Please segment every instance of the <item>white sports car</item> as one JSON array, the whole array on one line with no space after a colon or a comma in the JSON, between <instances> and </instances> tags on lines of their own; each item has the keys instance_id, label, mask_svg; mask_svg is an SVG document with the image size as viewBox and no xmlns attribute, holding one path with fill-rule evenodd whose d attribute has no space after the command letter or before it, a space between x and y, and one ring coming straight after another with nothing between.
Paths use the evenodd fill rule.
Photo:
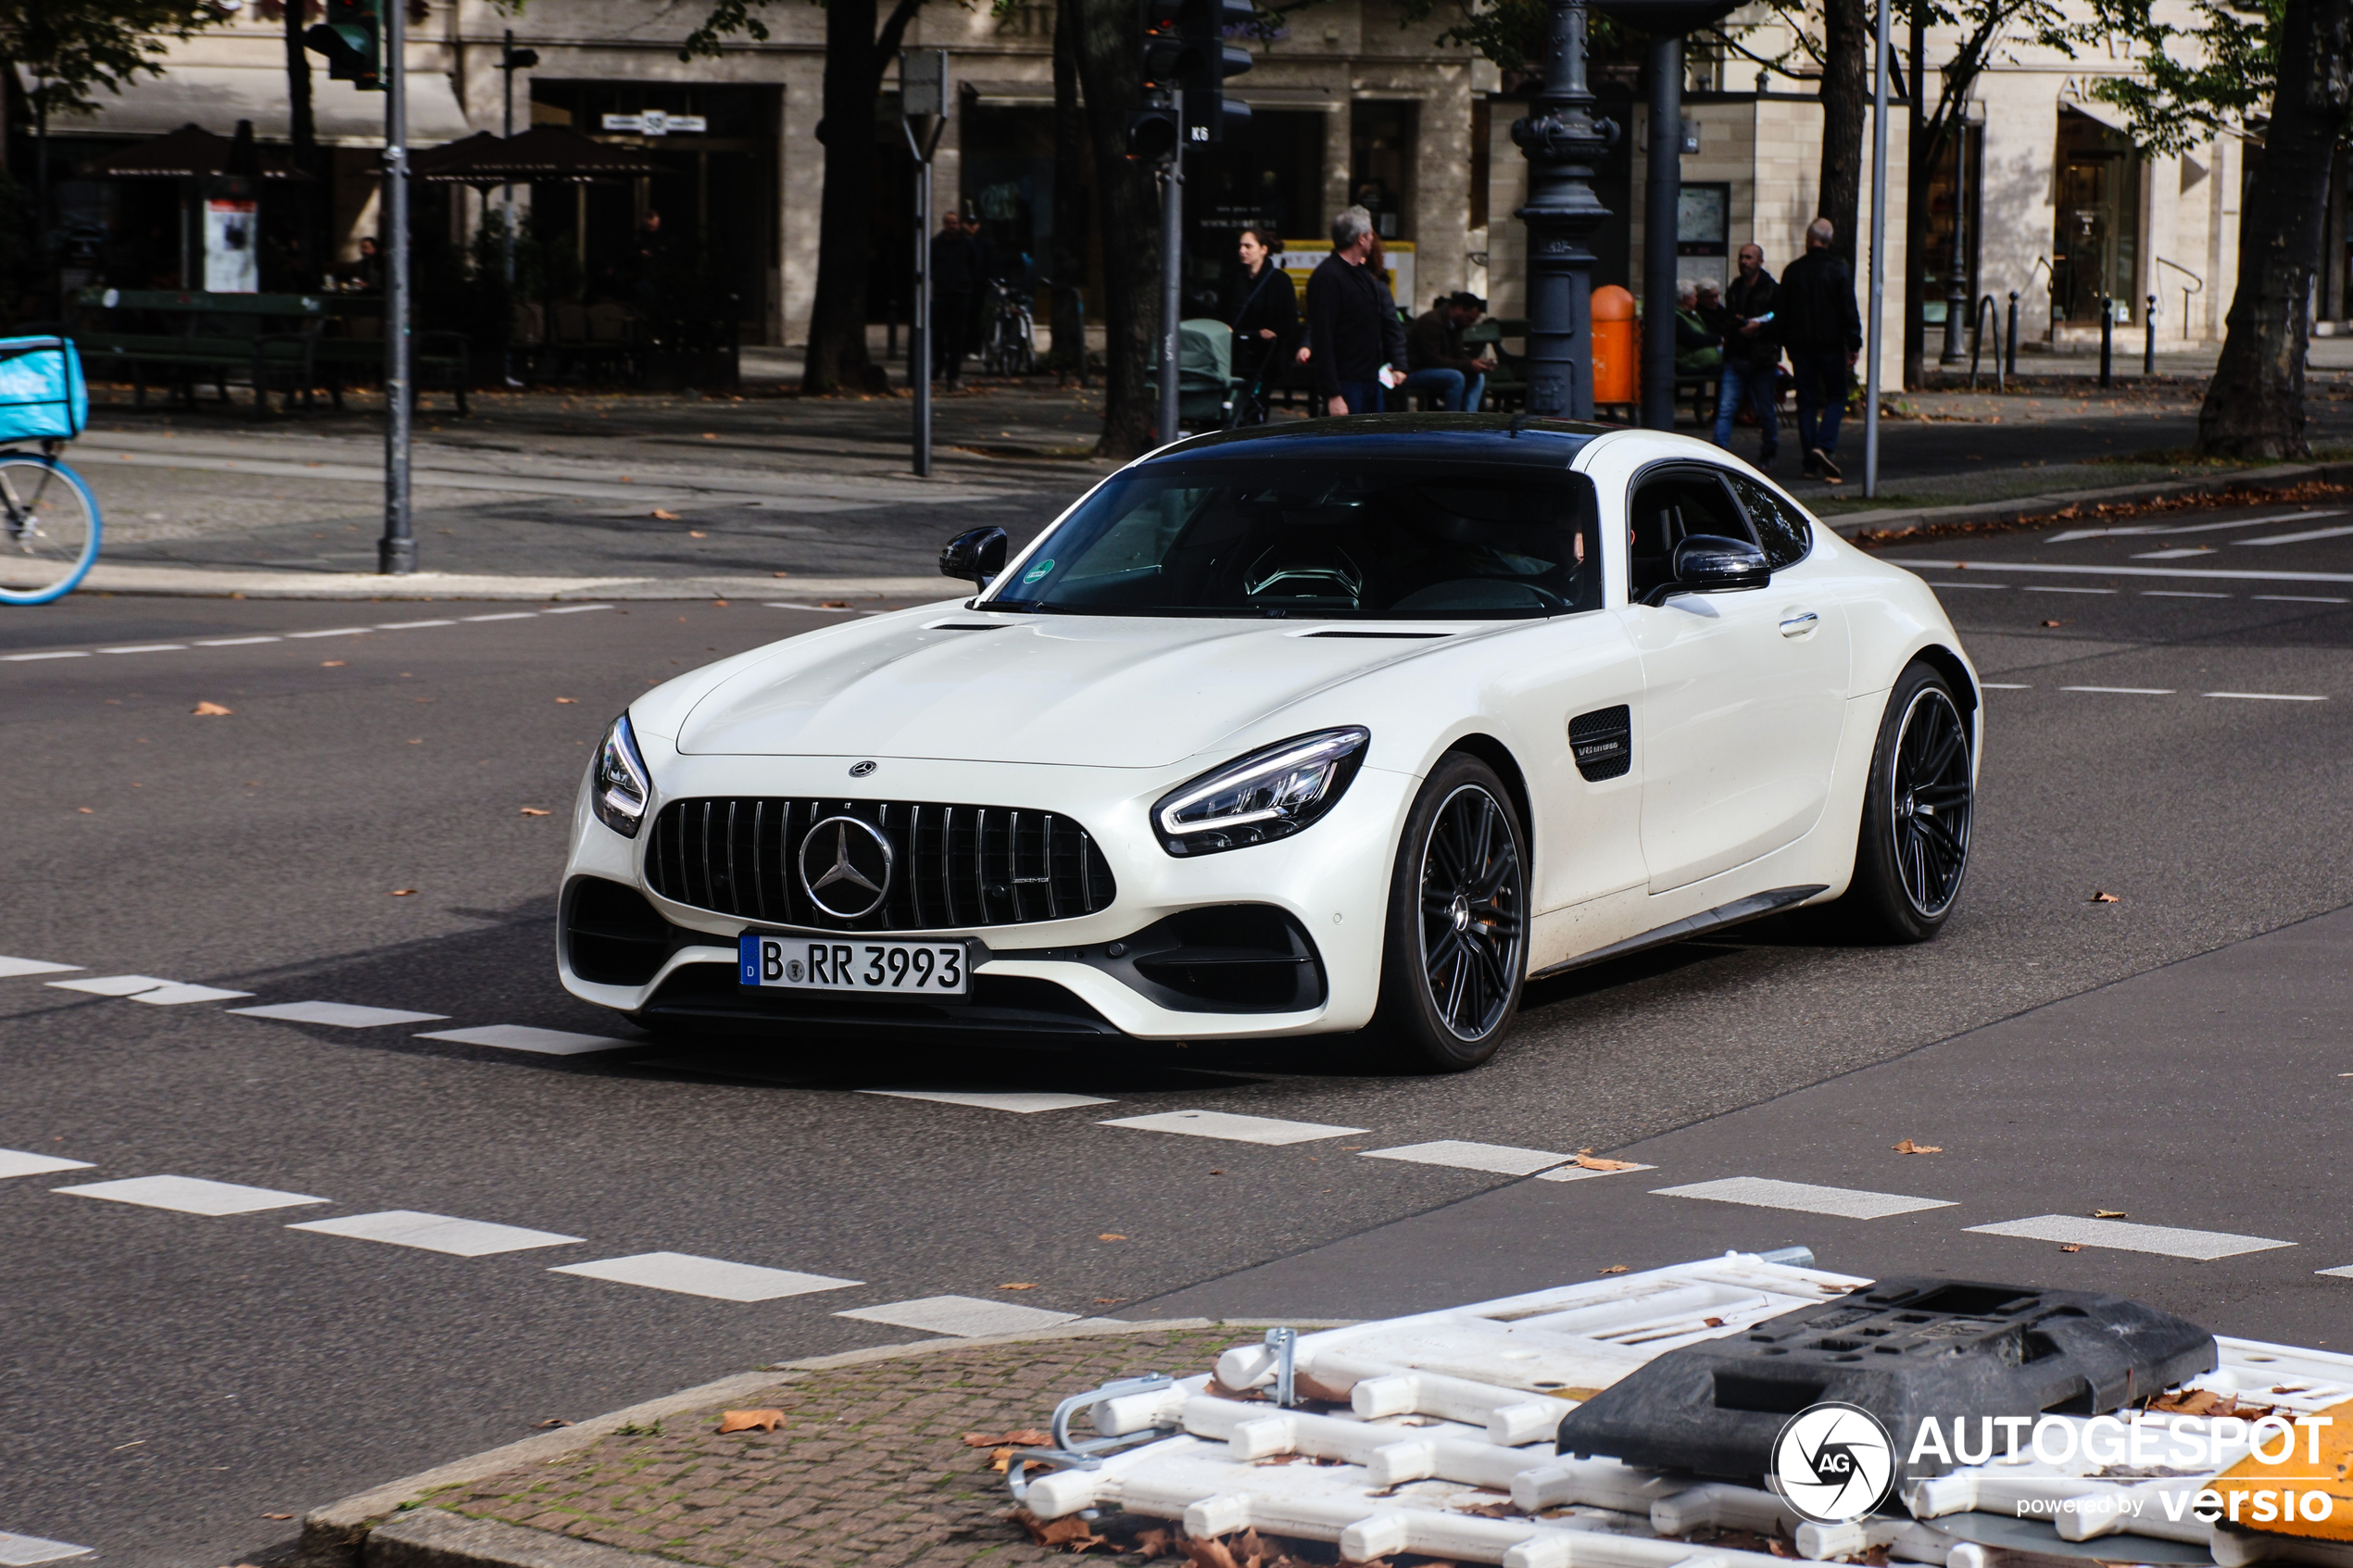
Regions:
<instances>
[{"instance_id":1,"label":"white sports car","mask_svg":"<svg viewBox=\"0 0 2353 1568\"><path fill-rule=\"evenodd\" d=\"M882 1043L975 1034L1064 1044L1353 1033L1424 1069L1468 1068L1495 1051L1530 980L1775 911L1833 900L1879 940L1925 940L1948 918L1966 869L1980 729L1977 679L1933 594L1919 578L1847 546L1749 467L1692 438L1528 418L1436 415L1317 420L1185 440L1119 470L1009 560L1001 529L958 535L941 567L980 583L978 596L848 621L720 661L645 694L611 726L577 801L560 914L560 975L571 992L659 1029L748 1029L781 1042L850 1035Z\"/></svg>"}]
</instances>

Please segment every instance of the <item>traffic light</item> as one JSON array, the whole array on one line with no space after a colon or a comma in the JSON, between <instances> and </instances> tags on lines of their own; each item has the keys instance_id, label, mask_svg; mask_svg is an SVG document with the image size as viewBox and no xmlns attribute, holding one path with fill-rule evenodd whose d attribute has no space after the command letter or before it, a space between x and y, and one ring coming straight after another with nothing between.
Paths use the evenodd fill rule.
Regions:
<instances>
[{"instance_id":1,"label":"traffic light","mask_svg":"<svg viewBox=\"0 0 2353 1568\"><path fill-rule=\"evenodd\" d=\"M362 91L382 90L381 18L374 0L325 0L325 20L311 26L304 34L305 47L327 58L330 79L353 82Z\"/></svg>"},{"instance_id":2,"label":"traffic light","mask_svg":"<svg viewBox=\"0 0 2353 1568\"><path fill-rule=\"evenodd\" d=\"M1133 161L1153 163L1164 161L1176 150L1181 135L1177 112L1173 105L1162 104L1129 113L1126 138L1126 157Z\"/></svg>"},{"instance_id":3,"label":"traffic light","mask_svg":"<svg viewBox=\"0 0 2353 1568\"><path fill-rule=\"evenodd\" d=\"M1252 0L1182 0L1178 27L1183 45L1176 61L1178 86L1182 89L1183 132L1188 145L1220 142L1247 129L1250 114L1248 104L1225 102L1223 80L1251 70L1252 62L1246 49L1226 43L1227 29L1249 24L1255 13Z\"/></svg>"}]
</instances>

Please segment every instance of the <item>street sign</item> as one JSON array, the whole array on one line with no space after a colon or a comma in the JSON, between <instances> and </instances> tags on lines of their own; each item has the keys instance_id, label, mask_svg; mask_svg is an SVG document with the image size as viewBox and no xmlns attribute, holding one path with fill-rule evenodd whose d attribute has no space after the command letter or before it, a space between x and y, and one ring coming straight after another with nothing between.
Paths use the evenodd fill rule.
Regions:
<instances>
[{"instance_id":1,"label":"street sign","mask_svg":"<svg viewBox=\"0 0 2353 1568\"><path fill-rule=\"evenodd\" d=\"M911 119L925 116L945 116L947 112L947 58L945 50L923 49L903 51L900 62L901 114Z\"/></svg>"},{"instance_id":2,"label":"street sign","mask_svg":"<svg viewBox=\"0 0 2353 1568\"><path fill-rule=\"evenodd\" d=\"M602 117L602 129L608 132L635 132L651 138L674 133L704 133L707 129L706 117L696 115L673 115L656 109L631 114L609 113Z\"/></svg>"}]
</instances>

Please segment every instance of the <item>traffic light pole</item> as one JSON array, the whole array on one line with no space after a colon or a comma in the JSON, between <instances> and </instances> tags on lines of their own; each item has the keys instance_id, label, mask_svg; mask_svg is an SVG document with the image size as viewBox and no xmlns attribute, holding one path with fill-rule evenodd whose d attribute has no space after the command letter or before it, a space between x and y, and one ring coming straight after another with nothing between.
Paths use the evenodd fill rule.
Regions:
<instances>
[{"instance_id":1,"label":"traffic light pole","mask_svg":"<svg viewBox=\"0 0 2353 1568\"><path fill-rule=\"evenodd\" d=\"M931 381L933 369L932 316L934 281L928 260L932 235L934 159L944 132L949 103L946 52L939 50L903 51L900 59L901 125L917 167L912 267L913 297L909 345L908 372L913 397L912 470L917 477L928 477L932 470L933 424Z\"/></svg>"},{"instance_id":2,"label":"traffic light pole","mask_svg":"<svg viewBox=\"0 0 2353 1568\"><path fill-rule=\"evenodd\" d=\"M384 43L385 132L383 207L387 232L385 311L387 425L384 531L379 547L379 572L404 576L416 571L417 562L411 514L410 459L412 398L410 341L409 175L406 142L405 50L406 0L380 0Z\"/></svg>"},{"instance_id":3,"label":"traffic light pole","mask_svg":"<svg viewBox=\"0 0 2353 1568\"><path fill-rule=\"evenodd\" d=\"M1179 433L1179 325L1181 315L1183 179L1183 140L1181 135L1163 169L1162 307L1159 372L1158 445L1164 445L1176 440ZM1182 93L1171 94L1177 102L1180 126Z\"/></svg>"}]
</instances>

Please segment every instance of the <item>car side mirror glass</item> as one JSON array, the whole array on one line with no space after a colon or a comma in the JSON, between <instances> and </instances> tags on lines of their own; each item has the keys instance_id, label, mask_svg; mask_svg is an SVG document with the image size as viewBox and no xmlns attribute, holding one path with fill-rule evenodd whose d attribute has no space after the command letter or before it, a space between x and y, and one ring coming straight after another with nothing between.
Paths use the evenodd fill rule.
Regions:
<instances>
[{"instance_id":1,"label":"car side mirror glass","mask_svg":"<svg viewBox=\"0 0 2353 1568\"><path fill-rule=\"evenodd\" d=\"M1673 580L1654 590L1644 602L1657 606L1673 594L1733 592L1767 586L1772 575L1769 563L1760 547L1751 542L1722 536L1693 533L1679 543L1673 553Z\"/></svg>"},{"instance_id":2,"label":"car side mirror glass","mask_svg":"<svg viewBox=\"0 0 2353 1568\"><path fill-rule=\"evenodd\" d=\"M953 536L941 550L938 565L946 577L973 581L983 592L1003 570L1008 551L1009 535L1003 528L992 526L969 530Z\"/></svg>"}]
</instances>

